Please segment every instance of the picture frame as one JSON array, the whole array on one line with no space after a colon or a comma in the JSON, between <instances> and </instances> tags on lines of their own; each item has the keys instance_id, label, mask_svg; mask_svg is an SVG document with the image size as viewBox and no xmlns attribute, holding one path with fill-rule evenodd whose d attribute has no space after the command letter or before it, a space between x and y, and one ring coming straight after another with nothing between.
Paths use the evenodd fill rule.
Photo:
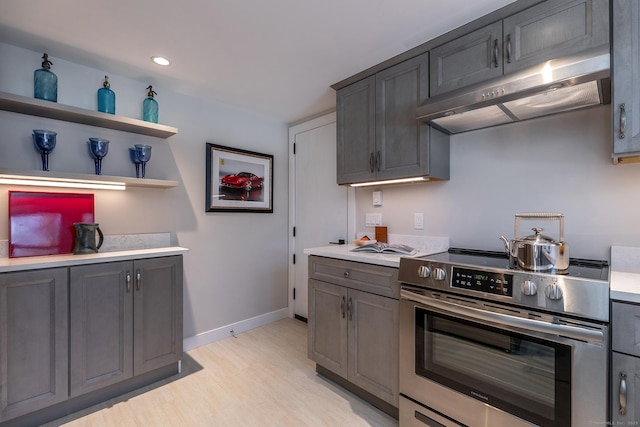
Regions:
<instances>
[{"instance_id":1,"label":"picture frame","mask_svg":"<svg viewBox=\"0 0 640 427\"><path fill-rule=\"evenodd\" d=\"M248 212L273 213L273 155L259 153L210 143L206 143L206 212Z\"/></svg>"}]
</instances>

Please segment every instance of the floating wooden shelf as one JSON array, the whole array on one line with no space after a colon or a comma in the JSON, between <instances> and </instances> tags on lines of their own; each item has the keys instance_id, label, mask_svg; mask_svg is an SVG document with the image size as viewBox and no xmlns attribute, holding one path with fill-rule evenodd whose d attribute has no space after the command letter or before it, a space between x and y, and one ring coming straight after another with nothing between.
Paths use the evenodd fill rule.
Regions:
<instances>
[{"instance_id":1,"label":"floating wooden shelf","mask_svg":"<svg viewBox=\"0 0 640 427\"><path fill-rule=\"evenodd\" d=\"M116 115L109 114L56 103L52 102L8 93L0 91L0 110L4 110L76 123L95 126L162 138L167 138L178 133L177 128Z\"/></svg>"},{"instance_id":2,"label":"floating wooden shelf","mask_svg":"<svg viewBox=\"0 0 640 427\"><path fill-rule=\"evenodd\" d=\"M68 173L34 170L17 170L0 168L0 177L5 176L32 178L46 178L62 180L75 180L92 181L97 183L104 182L114 182L125 183L127 187L141 187L165 189L179 186L177 181L141 178L84 174L74 173Z\"/></svg>"}]
</instances>

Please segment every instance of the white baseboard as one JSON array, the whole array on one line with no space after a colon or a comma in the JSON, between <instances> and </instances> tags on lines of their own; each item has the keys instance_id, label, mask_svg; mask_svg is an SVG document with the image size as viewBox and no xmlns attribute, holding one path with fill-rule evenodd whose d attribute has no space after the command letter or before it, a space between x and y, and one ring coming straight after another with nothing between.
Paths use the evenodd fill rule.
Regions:
<instances>
[{"instance_id":1,"label":"white baseboard","mask_svg":"<svg viewBox=\"0 0 640 427\"><path fill-rule=\"evenodd\" d=\"M232 336L231 330L235 335L282 319L288 317L288 308L284 308L279 310L234 323L189 337L183 338L183 351L186 352L201 346L212 343L225 338Z\"/></svg>"}]
</instances>

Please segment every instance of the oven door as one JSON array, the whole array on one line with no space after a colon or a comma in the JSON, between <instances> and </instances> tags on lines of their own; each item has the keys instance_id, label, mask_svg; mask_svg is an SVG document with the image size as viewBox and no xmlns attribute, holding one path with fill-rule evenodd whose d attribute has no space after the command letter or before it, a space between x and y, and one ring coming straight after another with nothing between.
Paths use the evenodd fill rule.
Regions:
<instances>
[{"instance_id":1,"label":"oven door","mask_svg":"<svg viewBox=\"0 0 640 427\"><path fill-rule=\"evenodd\" d=\"M580 426L603 423L607 421L607 327L528 311L426 290L403 287L401 295L400 328L400 387L401 393L440 414L462 424L471 426L532 425L554 427Z\"/></svg>"}]
</instances>

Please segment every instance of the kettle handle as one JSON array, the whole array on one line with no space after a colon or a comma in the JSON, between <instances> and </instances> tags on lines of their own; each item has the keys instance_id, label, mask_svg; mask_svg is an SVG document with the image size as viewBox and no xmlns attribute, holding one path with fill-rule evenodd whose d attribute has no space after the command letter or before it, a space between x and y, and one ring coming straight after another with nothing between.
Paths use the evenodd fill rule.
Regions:
<instances>
[{"instance_id":1,"label":"kettle handle","mask_svg":"<svg viewBox=\"0 0 640 427\"><path fill-rule=\"evenodd\" d=\"M519 219L534 220L559 220L559 241L564 241L564 216L562 213L542 212L529 212L527 213L515 213L514 234L514 239L518 241L519 231Z\"/></svg>"},{"instance_id":2,"label":"kettle handle","mask_svg":"<svg viewBox=\"0 0 640 427\"><path fill-rule=\"evenodd\" d=\"M99 235L99 241L97 245L97 250L98 248L99 250L103 243L104 237L103 233L99 227L99 226L96 228Z\"/></svg>"}]
</instances>

